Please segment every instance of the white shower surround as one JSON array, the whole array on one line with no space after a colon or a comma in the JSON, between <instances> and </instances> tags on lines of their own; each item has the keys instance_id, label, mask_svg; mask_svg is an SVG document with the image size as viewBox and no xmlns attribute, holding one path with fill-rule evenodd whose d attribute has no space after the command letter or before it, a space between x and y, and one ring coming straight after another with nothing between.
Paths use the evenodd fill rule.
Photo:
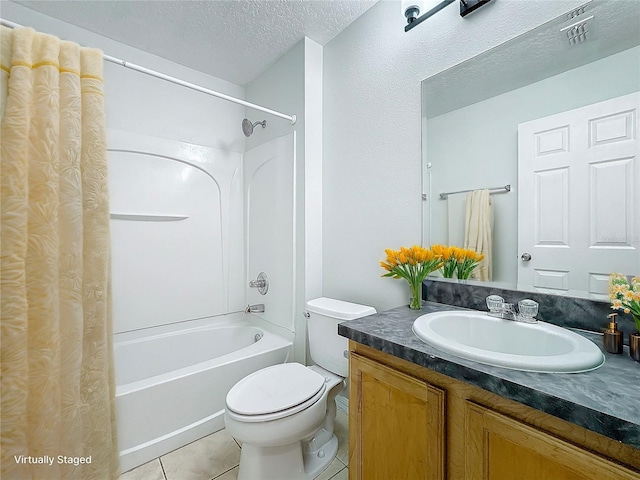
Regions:
<instances>
[{"instance_id":1,"label":"white shower surround","mask_svg":"<svg viewBox=\"0 0 640 480\"><path fill-rule=\"evenodd\" d=\"M293 351L294 219L294 133L252 149L243 156L238 153L110 129L109 140L114 319L115 332L116 398L121 469L127 470L222 428L226 393L240 379L258 369L289 360ZM270 273L272 286L267 296L247 287L247 276L255 277L260 270ZM246 302L266 304L266 311L260 317L243 313ZM280 335L267 332L265 328L275 329Z\"/></svg>"},{"instance_id":2,"label":"white shower surround","mask_svg":"<svg viewBox=\"0 0 640 480\"><path fill-rule=\"evenodd\" d=\"M109 181L111 203L112 271L114 314L114 329L116 333L243 310L245 305L242 154L116 130L109 130L108 137Z\"/></svg>"},{"instance_id":3,"label":"white shower surround","mask_svg":"<svg viewBox=\"0 0 640 480\"><path fill-rule=\"evenodd\" d=\"M260 317L291 332L295 331L294 313L296 284L295 279L295 169L294 164L295 132L267 142L246 152L243 159L245 206L246 210L247 280L255 279L262 271L268 275L270 287L267 295L261 295L257 288L249 288L247 292L247 304L265 304L265 311Z\"/></svg>"},{"instance_id":4,"label":"white shower surround","mask_svg":"<svg viewBox=\"0 0 640 480\"><path fill-rule=\"evenodd\" d=\"M252 149L243 156L237 153L110 129L108 136L109 174L112 219L111 223L114 314L114 331L118 333L244 310L247 304L264 303L267 308L261 317L294 333L295 183L295 133L289 134ZM260 295L256 289L247 289L247 280L255 278L261 272L266 272L273 284L268 295Z\"/></svg>"}]
</instances>

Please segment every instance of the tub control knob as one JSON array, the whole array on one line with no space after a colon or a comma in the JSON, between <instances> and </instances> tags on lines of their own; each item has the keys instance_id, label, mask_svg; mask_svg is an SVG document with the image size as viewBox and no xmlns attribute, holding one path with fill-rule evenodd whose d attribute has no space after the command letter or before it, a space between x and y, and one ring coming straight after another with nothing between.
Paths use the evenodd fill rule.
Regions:
<instances>
[{"instance_id":1,"label":"tub control knob","mask_svg":"<svg viewBox=\"0 0 640 480\"><path fill-rule=\"evenodd\" d=\"M257 288L259 293L264 296L268 291L269 287L269 283L267 275L263 272L260 272L256 280L251 280L248 285L252 288Z\"/></svg>"}]
</instances>

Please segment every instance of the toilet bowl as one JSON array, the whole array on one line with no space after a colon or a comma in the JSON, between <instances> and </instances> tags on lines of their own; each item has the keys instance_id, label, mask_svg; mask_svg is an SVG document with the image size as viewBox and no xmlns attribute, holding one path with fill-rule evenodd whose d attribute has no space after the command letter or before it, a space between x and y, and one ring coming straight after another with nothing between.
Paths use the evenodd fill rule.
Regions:
<instances>
[{"instance_id":1,"label":"toilet bowl","mask_svg":"<svg viewBox=\"0 0 640 480\"><path fill-rule=\"evenodd\" d=\"M289 363L268 367L251 374L239 381L229 392L226 399L225 424L228 432L242 444L238 480L311 480L320 474L334 460L338 447L338 442L333 430L336 413L335 397L345 388L345 378L348 372L348 361L347 357L348 341L337 334L337 324L345 320L352 319L375 313L374 308L320 297L307 303L311 358L320 364L307 367L298 363Z\"/></svg>"},{"instance_id":2,"label":"toilet bowl","mask_svg":"<svg viewBox=\"0 0 640 480\"><path fill-rule=\"evenodd\" d=\"M333 417L327 420L327 406L344 387L344 379L316 366L306 367L297 363L288 363L263 369L243 379L229 392L225 422L228 432L243 445L238 480L249 479L312 479L324 470L333 459L337 451L337 440L333 434L334 408ZM322 429L326 422L331 430Z\"/></svg>"}]
</instances>

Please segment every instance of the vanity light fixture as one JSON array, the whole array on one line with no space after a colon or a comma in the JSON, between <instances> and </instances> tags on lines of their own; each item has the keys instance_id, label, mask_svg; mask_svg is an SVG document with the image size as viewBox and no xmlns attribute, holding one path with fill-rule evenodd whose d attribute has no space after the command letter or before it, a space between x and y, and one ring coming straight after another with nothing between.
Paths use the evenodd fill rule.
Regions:
<instances>
[{"instance_id":1,"label":"vanity light fixture","mask_svg":"<svg viewBox=\"0 0 640 480\"><path fill-rule=\"evenodd\" d=\"M460 0L460 16L464 17L490 1L491 0Z\"/></svg>"},{"instance_id":2,"label":"vanity light fixture","mask_svg":"<svg viewBox=\"0 0 640 480\"><path fill-rule=\"evenodd\" d=\"M402 0L402 11L407 21L404 31L407 32L454 1L455 0ZM460 15L464 17L478 8L492 0L459 0L460 4Z\"/></svg>"},{"instance_id":3,"label":"vanity light fixture","mask_svg":"<svg viewBox=\"0 0 640 480\"><path fill-rule=\"evenodd\" d=\"M405 27L405 32L410 30L454 1L455 0L402 0L402 12L407 20L407 24Z\"/></svg>"}]
</instances>

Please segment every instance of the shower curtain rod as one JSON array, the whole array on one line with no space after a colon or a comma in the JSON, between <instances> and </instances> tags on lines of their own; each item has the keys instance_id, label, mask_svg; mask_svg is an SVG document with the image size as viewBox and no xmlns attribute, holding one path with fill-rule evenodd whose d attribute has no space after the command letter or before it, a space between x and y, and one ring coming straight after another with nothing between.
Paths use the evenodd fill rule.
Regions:
<instances>
[{"instance_id":1,"label":"shower curtain rod","mask_svg":"<svg viewBox=\"0 0 640 480\"><path fill-rule=\"evenodd\" d=\"M277 111L273 110L209 89L162 73L103 53L104 60L135 71L154 77L203 93L254 109L269 114L285 119L290 121L291 125L295 124L297 120L296 115L287 115ZM22 27L22 25L0 18L0 24L12 28Z\"/></svg>"}]
</instances>

